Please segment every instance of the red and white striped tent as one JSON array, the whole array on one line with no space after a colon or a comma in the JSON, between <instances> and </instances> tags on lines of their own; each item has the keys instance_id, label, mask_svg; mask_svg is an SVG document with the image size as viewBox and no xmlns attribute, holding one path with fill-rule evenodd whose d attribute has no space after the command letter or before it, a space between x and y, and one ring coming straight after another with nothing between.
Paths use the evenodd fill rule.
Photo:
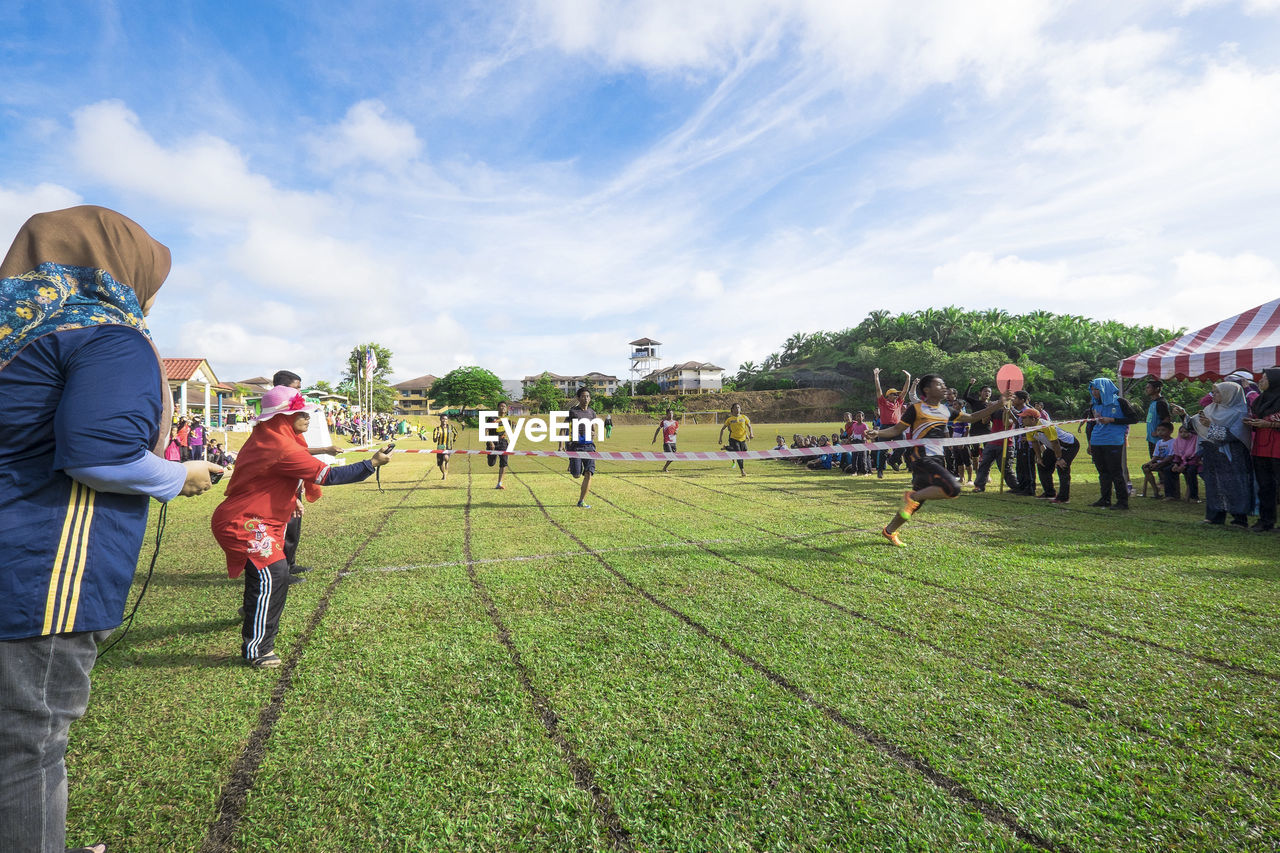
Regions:
<instances>
[{"instance_id":1,"label":"red and white striped tent","mask_svg":"<svg viewBox=\"0 0 1280 853\"><path fill-rule=\"evenodd\" d=\"M1280 365L1280 298L1237 315L1124 359L1120 364L1119 375L1123 378L1154 376L1158 378L1201 379L1220 378L1240 369L1256 374L1267 368Z\"/></svg>"}]
</instances>

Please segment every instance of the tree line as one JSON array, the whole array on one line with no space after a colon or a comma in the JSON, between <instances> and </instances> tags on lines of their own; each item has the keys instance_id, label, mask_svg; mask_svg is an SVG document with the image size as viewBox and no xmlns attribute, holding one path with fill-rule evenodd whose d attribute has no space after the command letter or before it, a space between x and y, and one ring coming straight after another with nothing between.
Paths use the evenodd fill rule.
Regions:
<instances>
[{"instance_id":1,"label":"tree line","mask_svg":"<svg viewBox=\"0 0 1280 853\"><path fill-rule=\"evenodd\" d=\"M904 368L917 377L923 373L940 373L949 384L963 389L972 377L982 384L993 384L996 371L1005 363L1015 363L1023 370L1032 400L1044 403L1054 414L1072 415L1086 407L1089 380L1102 376L1115 379L1121 359L1180 336L1185 330L1133 325L1041 311L1016 315L1002 310L968 311L955 307L892 314L888 311L873 311L856 326L835 332L795 333L759 364L749 361L740 365L735 381L740 391L800 387L831 387L848 391L851 405L864 409L874 404L873 368L882 368L882 384L899 386ZM1168 382L1166 396L1182 405L1194 404L1209 386L1203 382ZM1141 388L1126 387L1127 397L1141 399Z\"/></svg>"}]
</instances>

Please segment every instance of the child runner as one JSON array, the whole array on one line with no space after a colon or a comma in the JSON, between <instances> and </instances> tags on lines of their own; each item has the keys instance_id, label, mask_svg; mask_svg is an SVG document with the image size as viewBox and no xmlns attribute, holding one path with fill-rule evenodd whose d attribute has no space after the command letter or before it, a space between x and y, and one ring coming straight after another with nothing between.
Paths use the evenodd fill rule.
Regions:
<instances>
[{"instance_id":1,"label":"child runner","mask_svg":"<svg viewBox=\"0 0 1280 853\"><path fill-rule=\"evenodd\" d=\"M667 408L664 419L660 421L650 444L655 444L660 433L663 438L663 453L677 453L677 432L679 428L679 422L675 419L673 409ZM666 472L673 460L667 460L661 472ZM606 426L606 437L608 432Z\"/></svg>"},{"instance_id":2,"label":"child runner","mask_svg":"<svg viewBox=\"0 0 1280 853\"><path fill-rule=\"evenodd\" d=\"M905 410L899 423L879 430L867 431L868 440L892 439L909 430L911 439L939 439L947 436L949 424L955 421L966 423L992 414L1004 406L1005 400L998 400L979 412L956 414L945 405L946 384L940 375L927 374L920 378L918 387L921 400ZM927 499L956 498L962 490L957 479L944 465L942 448L938 446L914 446L905 451L904 458L913 476L912 489L904 493L904 505L881 533L894 546L904 546L896 531L911 518Z\"/></svg>"},{"instance_id":3,"label":"child runner","mask_svg":"<svg viewBox=\"0 0 1280 853\"><path fill-rule=\"evenodd\" d=\"M741 405L735 402L731 407L731 415L725 421L719 434L718 442L722 442L725 430L729 430L728 450L746 452L748 448L746 442L754 438L752 427L749 418L741 414ZM740 469L740 476L745 477L744 461L740 459L736 461Z\"/></svg>"},{"instance_id":4,"label":"child runner","mask_svg":"<svg viewBox=\"0 0 1280 853\"><path fill-rule=\"evenodd\" d=\"M597 416L594 410L590 408L591 395L589 389L583 387L578 389L576 396L578 402L568 411L570 441L566 444L562 444L562 450L592 452L596 450L590 422L595 420ZM575 479L582 477L582 483L577 507L586 509L591 507L585 501L589 491L591 480L596 470L595 459L570 458L569 463L569 472Z\"/></svg>"},{"instance_id":5,"label":"child runner","mask_svg":"<svg viewBox=\"0 0 1280 853\"><path fill-rule=\"evenodd\" d=\"M441 481L445 480L447 476L449 458L458 434L458 430L450 422L447 414L440 414L440 424L433 431L433 440L437 448L436 461L441 471Z\"/></svg>"},{"instance_id":6,"label":"child runner","mask_svg":"<svg viewBox=\"0 0 1280 853\"><path fill-rule=\"evenodd\" d=\"M497 437L496 441L486 443L486 448L490 450L503 451L507 450L509 446L509 440L503 420L508 417L508 404L503 400L497 406L498 421L493 429ZM498 466L498 478L495 489L505 490L503 479L508 463L509 456L500 453L488 455L488 467Z\"/></svg>"}]
</instances>

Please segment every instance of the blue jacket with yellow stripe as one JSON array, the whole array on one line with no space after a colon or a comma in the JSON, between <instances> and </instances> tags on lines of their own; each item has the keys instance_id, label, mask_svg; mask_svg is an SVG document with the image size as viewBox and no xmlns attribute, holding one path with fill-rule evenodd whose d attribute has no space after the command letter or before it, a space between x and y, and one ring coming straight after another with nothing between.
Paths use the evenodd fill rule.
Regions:
<instances>
[{"instance_id":1,"label":"blue jacket with yellow stripe","mask_svg":"<svg viewBox=\"0 0 1280 853\"><path fill-rule=\"evenodd\" d=\"M155 446L167 387L149 341L136 329L114 324L47 334L25 347L0 373L0 519L4 545L0 550L0 639L18 639L58 633L106 630L119 625L146 529L149 497L141 495L99 492L68 477L64 470L91 466L124 464L137 460Z\"/></svg>"}]
</instances>

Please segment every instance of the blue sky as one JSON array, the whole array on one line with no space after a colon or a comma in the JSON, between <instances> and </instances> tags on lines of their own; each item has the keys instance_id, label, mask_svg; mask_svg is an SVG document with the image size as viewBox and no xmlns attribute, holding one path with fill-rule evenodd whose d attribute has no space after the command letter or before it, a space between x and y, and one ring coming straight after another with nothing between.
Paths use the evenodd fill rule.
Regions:
<instances>
[{"instance_id":1,"label":"blue sky","mask_svg":"<svg viewBox=\"0 0 1280 853\"><path fill-rule=\"evenodd\" d=\"M353 344L374 339L392 348L398 380L476 362L509 379L540 371L625 373L626 341L643 335L663 340L668 361L710 360L730 369L768 354L793 332L853 326L870 310L936 307L1043 309L1167 326L1198 326L1280 295L1280 167L1280 0L1175 0L1171 2L833 2L829 0L532 0L522 3L5 3L0 14L0 231L11 235L30 213L88 201L128 213L174 250L175 267L150 320L165 355L207 357L224 380L285 368L332 380Z\"/></svg>"}]
</instances>

